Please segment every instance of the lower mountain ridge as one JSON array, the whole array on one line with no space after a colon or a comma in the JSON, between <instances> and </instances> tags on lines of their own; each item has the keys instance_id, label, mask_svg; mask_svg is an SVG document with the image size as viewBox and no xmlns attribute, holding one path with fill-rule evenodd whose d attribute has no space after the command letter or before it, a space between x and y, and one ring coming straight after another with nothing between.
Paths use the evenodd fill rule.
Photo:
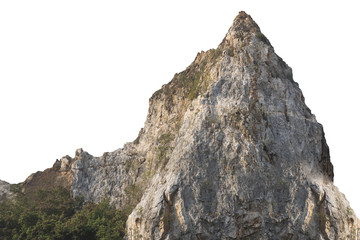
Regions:
<instances>
[{"instance_id":1,"label":"lower mountain ridge","mask_svg":"<svg viewBox=\"0 0 360 240\"><path fill-rule=\"evenodd\" d=\"M323 129L307 106L299 86L293 79L291 68L276 54L270 42L261 32L257 24L244 12L240 12L218 48L199 53L189 67L177 75L150 98L147 119L136 140L113 152L104 153L102 157L95 157L79 148L73 158L66 156L57 161L52 168L31 175L22 185L22 190L25 194L39 189L50 189L58 185L70 190L73 198L83 197L85 201L98 202L107 197L118 209L131 208L126 224L126 240L143 239L289 239L297 240L318 239L331 240L360 239L359 222L345 197L333 184L333 168ZM11 193L4 190L0 197L12 197ZM8 184L1 181L1 189L8 189Z\"/></svg>"}]
</instances>

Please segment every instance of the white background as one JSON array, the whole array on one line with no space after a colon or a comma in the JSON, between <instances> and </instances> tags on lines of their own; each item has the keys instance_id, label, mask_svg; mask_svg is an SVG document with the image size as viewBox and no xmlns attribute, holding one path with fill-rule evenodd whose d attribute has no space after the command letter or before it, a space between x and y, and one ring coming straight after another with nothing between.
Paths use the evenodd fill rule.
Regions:
<instances>
[{"instance_id":1,"label":"white background","mask_svg":"<svg viewBox=\"0 0 360 240\"><path fill-rule=\"evenodd\" d=\"M15 183L23 181L32 173L52 166L56 159L68 154L73 157L76 149L80 147L96 156L121 147L124 143L135 139L146 118L149 99L152 93L171 80L174 74L183 70L192 62L199 51L217 47L240 10L244 10L254 18L277 52L293 69L294 77L303 91L307 103L324 127L335 170L335 183L346 195L355 211L360 215L360 195L358 190L360 161L358 151L360 147L359 106L359 50L360 35L359 31L360 15L356 0L328 1L236 1L105 1L78 1L74 0L50 1L5 1L0 1L0 179Z\"/></svg>"}]
</instances>

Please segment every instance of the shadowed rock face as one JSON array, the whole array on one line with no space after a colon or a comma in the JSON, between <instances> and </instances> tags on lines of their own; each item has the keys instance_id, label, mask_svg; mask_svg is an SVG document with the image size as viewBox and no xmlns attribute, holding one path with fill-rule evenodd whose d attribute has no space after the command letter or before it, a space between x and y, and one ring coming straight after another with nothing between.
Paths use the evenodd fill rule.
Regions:
<instances>
[{"instance_id":1,"label":"shadowed rock face","mask_svg":"<svg viewBox=\"0 0 360 240\"><path fill-rule=\"evenodd\" d=\"M358 221L345 198L333 184L333 168L322 127L306 105L301 91L292 76L292 70L275 52L269 41L261 32L257 24L244 12L240 12L218 48L199 53L193 63L184 71L175 75L172 81L165 85L151 97L147 119L136 140L113 152L105 154L101 157L94 157L80 149L76 151L75 158L62 159L57 171L70 172L72 177L69 181L74 197L82 195L87 200L99 201L102 197L108 197L119 207L135 207L127 222L127 239L329 239L360 239L357 232L359 227Z\"/></svg>"}]
</instances>

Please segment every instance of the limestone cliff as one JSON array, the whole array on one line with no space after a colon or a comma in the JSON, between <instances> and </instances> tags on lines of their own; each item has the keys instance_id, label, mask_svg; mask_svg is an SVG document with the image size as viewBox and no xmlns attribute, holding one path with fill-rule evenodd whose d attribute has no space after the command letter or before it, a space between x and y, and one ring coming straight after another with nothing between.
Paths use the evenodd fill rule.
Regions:
<instances>
[{"instance_id":1,"label":"limestone cliff","mask_svg":"<svg viewBox=\"0 0 360 240\"><path fill-rule=\"evenodd\" d=\"M220 45L215 49L200 53L186 70L178 74L151 97L147 119L136 140L113 152L107 153L100 157L94 157L80 149L76 151L75 158L62 159L56 179L63 180L71 185L73 196L84 196L86 200L96 201L108 196L119 208L129 206L134 208L127 221L127 239L323 239L360 239L358 231L359 223L345 198L333 184L333 168L322 127L306 105L301 91L292 76L292 70L275 52L269 41L249 15L241 11ZM28 180L28 185L38 177Z\"/></svg>"}]
</instances>

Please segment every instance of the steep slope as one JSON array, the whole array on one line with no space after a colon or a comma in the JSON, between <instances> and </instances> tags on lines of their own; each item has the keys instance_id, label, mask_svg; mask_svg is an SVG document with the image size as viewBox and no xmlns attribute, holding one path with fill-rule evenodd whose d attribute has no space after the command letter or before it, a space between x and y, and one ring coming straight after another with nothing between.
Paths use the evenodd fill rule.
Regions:
<instances>
[{"instance_id":1,"label":"steep slope","mask_svg":"<svg viewBox=\"0 0 360 240\"><path fill-rule=\"evenodd\" d=\"M348 239L357 237L358 222L344 197L333 185L333 170L323 130L304 102L304 98L297 84L292 80L292 71L281 58L275 54L273 48L254 21L242 11L236 18L223 41L216 50L200 53L191 65L151 98L149 115L144 132L140 137L139 144L144 145L155 142L167 151L158 155L165 156L166 164L163 171L156 173L138 205L128 219L128 227L129 239L312 239ZM161 138L165 133L169 141L166 146L162 146ZM160 138L150 139L152 135Z\"/></svg>"},{"instance_id":2,"label":"steep slope","mask_svg":"<svg viewBox=\"0 0 360 240\"><path fill-rule=\"evenodd\" d=\"M58 160L54 163L52 168L47 169L43 172L39 171L29 176L22 185L23 185L22 191L27 194L33 193L40 189L44 190L49 189L60 186L71 190L73 176L71 170L71 164L77 159L73 159L69 156L65 156Z\"/></svg>"},{"instance_id":3,"label":"steep slope","mask_svg":"<svg viewBox=\"0 0 360 240\"><path fill-rule=\"evenodd\" d=\"M98 201L108 196L119 208L134 208L127 222L127 239L360 239L358 231L359 223L345 198L333 184L333 168L322 127L306 105L297 83L293 81L291 68L276 54L269 41L249 15L241 11L218 48L199 53L192 64L184 71L175 75L172 81L165 85L150 98L148 117L136 140L113 152L105 154L101 157L94 157L81 149L77 150L74 159L68 157L55 164L52 170L36 174L25 183L25 187L36 185L53 174L58 183L70 186L74 197L83 195L86 200Z\"/></svg>"}]
</instances>

